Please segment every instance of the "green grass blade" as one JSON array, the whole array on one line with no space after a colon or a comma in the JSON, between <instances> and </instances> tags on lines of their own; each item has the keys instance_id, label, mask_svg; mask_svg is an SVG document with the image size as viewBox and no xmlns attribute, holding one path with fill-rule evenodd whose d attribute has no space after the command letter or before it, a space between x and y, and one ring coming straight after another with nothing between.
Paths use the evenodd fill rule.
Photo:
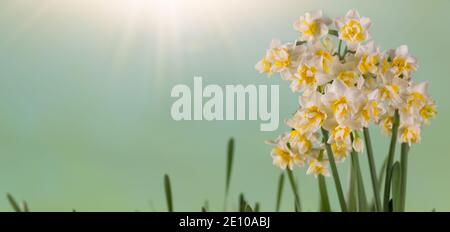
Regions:
<instances>
[{"instance_id":1,"label":"green grass blade","mask_svg":"<svg viewBox=\"0 0 450 232\"><path fill-rule=\"evenodd\" d=\"M23 206L24 212L30 212L28 205L26 201L23 201Z\"/></svg>"},{"instance_id":2,"label":"green grass blade","mask_svg":"<svg viewBox=\"0 0 450 232\"><path fill-rule=\"evenodd\" d=\"M393 211L396 212L400 212L401 210L402 199L401 198L401 167L399 162L395 162L392 168L392 178L391 176L392 193Z\"/></svg>"},{"instance_id":3,"label":"green grass blade","mask_svg":"<svg viewBox=\"0 0 450 232\"><path fill-rule=\"evenodd\" d=\"M164 182L166 198L168 210L169 212L173 212L173 205L172 192L171 188L170 179L168 175L166 174L164 177Z\"/></svg>"},{"instance_id":4,"label":"green grass blade","mask_svg":"<svg viewBox=\"0 0 450 232\"><path fill-rule=\"evenodd\" d=\"M205 200L204 204L201 209L202 209L202 212L208 212L209 210L209 204L208 200Z\"/></svg>"},{"instance_id":5,"label":"green grass blade","mask_svg":"<svg viewBox=\"0 0 450 232\"><path fill-rule=\"evenodd\" d=\"M256 202L254 208L254 212L259 212L260 210L260 203L258 202Z\"/></svg>"},{"instance_id":6,"label":"green grass blade","mask_svg":"<svg viewBox=\"0 0 450 232\"><path fill-rule=\"evenodd\" d=\"M227 149L226 171L225 193L224 196L224 211L225 211L227 206L227 202L229 190L231 179L232 168L233 164L234 152L234 139L232 138L230 138L228 142Z\"/></svg>"},{"instance_id":7,"label":"green grass blade","mask_svg":"<svg viewBox=\"0 0 450 232\"><path fill-rule=\"evenodd\" d=\"M323 175L319 175L318 178L319 187L320 201L320 211L323 212L331 212L331 208L329 200L329 198L327 190L325 177Z\"/></svg>"},{"instance_id":8,"label":"green grass blade","mask_svg":"<svg viewBox=\"0 0 450 232\"><path fill-rule=\"evenodd\" d=\"M277 196L276 201L276 211L279 212L281 205L282 195L284 184L284 180L285 178L284 173L281 173L278 182Z\"/></svg>"},{"instance_id":9,"label":"green grass blade","mask_svg":"<svg viewBox=\"0 0 450 232\"><path fill-rule=\"evenodd\" d=\"M228 194L231 178L232 169L234 153L234 139L232 138L228 141L227 154L226 173L226 181L225 192L226 196Z\"/></svg>"},{"instance_id":10,"label":"green grass blade","mask_svg":"<svg viewBox=\"0 0 450 232\"><path fill-rule=\"evenodd\" d=\"M12 195L8 193L7 192L7 197L9 202L11 206L15 212L22 212L22 210L21 210L19 205Z\"/></svg>"},{"instance_id":11,"label":"green grass blade","mask_svg":"<svg viewBox=\"0 0 450 232\"><path fill-rule=\"evenodd\" d=\"M290 182L292 189L292 190L294 194L295 203L295 207L296 211L301 211L301 207L300 198L298 190L293 173L291 172L293 171L288 168L285 170L287 170L288 178Z\"/></svg>"},{"instance_id":12,"label":"green grass blade","mask_svg":"<svg viewBox=\"0 0 450 232\"><path fill-rule=\"evenodd\" d=\"M246 202L245 198L243 193L240 193L239 198L239 212L245 212L247 203Z\"/></svg>"}]
</instances>

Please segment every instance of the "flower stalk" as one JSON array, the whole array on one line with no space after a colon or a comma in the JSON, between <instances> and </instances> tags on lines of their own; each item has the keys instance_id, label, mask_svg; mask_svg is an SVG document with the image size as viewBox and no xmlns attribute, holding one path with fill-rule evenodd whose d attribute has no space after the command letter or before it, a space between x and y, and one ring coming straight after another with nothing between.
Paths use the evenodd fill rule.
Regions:
<instances>
[{"instance_id":1,"label":"flower stalk","mask_svg":"<svg viewBox=\"0 0 450 232\"><path fill-rule=\"evenodd\" d=\"M408 143L402 143L401 146L401 158L400 162L401 168L401 185L400 192L401 200L400 209L403 213L405 210L406 194L407 176L408 156L409 148L410 148Z\"/></svg>"},{"instance_id":2,"label":"flower stalk","mask_svg":"<svg viewBox=\"0 0 450 232\"><path fill-rule=\"evenodd\" d=\"M333 153L330 144L325 142L326 151L327 151L327 156L330 163L333 178L334 178L335 185L338 196L339 202L341 209L343 212L347 212L347 207L341 183L336 165ZM328 132L324 129L322 127L322 133L324 140L325 141L329 140L328 139Z\"/></svg>"},{"instance_id":3,"label":"flower stalk","mask_svg":"<svg viewBox=\"0 0 450 232\"><path fill-rule=\"evenodd\" d=\"M390 192L391 188L391 184L389 180L392 174L392 167L394 159L397 140L398 134L399 120L400 122L398 110L396 110L394 114L393 122L392 127L392 132L390 144L386 169L385 183L384 194L384 200L383 204L385 212L389 211Z\"/></svg>"},{"instance_id":4,"label":"flower stalk","mask_svg":"<svg viewBox=\"0 0 450 232\"><path fill-rule=\"evenodd\" d=\"M374 197L375 203L375 210L377 211L381 211L381 200L380 200L378 184L375 161L373 155L373 151L369 130L366 126L365 128L364 126L363 131L365 141L365 145L368 158L369 166Z\"/></svg>"},{"instance_id":5,"label":"flower stalk","mask_svg":"<svg viewBox=\"0 0 450 232\"><path fill-rule=\"evenodd\" d=\"M290 184L291 185L294 196L295 202L295 208L297 211L301 211L301 205L300 198L298 190L293 173L288 167L287 169L287 173Z\"/></svg>"}]
</instances>

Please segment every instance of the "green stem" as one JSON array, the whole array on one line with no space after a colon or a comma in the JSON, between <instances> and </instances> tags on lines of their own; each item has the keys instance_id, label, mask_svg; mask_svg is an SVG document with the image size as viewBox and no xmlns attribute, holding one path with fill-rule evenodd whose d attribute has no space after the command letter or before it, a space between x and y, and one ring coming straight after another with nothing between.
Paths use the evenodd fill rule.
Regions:
<instances>
[{"instance_id":1,"label":"green stem","mask_svg":"<svg viewBox=\"0 0 450 232\"><path fill-rule=\"evenodd\" d=\"M388 157L386 169L385 183L384 194L384 200L383 204L384 208L384 211L389 211L389 206L390 194L391 184L389 180L392 174L392 167L394 159L396 143L397 143L397 135L399 123L399 117L398 110L396 110L394 114L393 124L392 129L391 141L390 143Z\"/></svg>"},{"instance_id":2,"label":"green stem","mask_svg":"<svg viewBox=\"0 0 450 232\"><path fill-rule=\"evenodd\" d=\"M369 129L367 128L363 128L364 137L365 141L365 145L367 153L370 171L375 202L375 210L377 211L381 211L381 200L380 200L377 176L374 158L373 155L373 151L370 136Z\"/></svg>"},{"instance_id":3,"label":"green stem","mask_svg":"<svg viewBox=\"0 0 450 232\"><path fill-rule=\"evenodd\" d=\"M325 144L326 149L328 158L332 172L337 192L340 205L342 211L345 212L347 211L347 208L342 187L339 176L334 158L334 157L330 144L327 143L328 137L328 132L324 129L322 128L323 139Z\"/></svg>"},{"instance_id":4,"label":"green stem","mask_svg":"<svg viewBox=\"0 0 450 232\"><path fill-rule=\"evenodd\" d=\"M355 169L356 173L357 184L358 194L358 208L360 212L366 212L367 210L367 201L363 180L359 163L358 153L357 152L353 150L351 153L352 164Z\"/></svg>"},{"instance_id":5,"label":"green stem","mask_svg":"<svg viewBox=\"0 0 450 232\"><path fill-rule=\"evenodd\" d=\"M296 207L295 208L299 211L301 211L301 206L300 199L297 187L294 176L292 172L293 171L288 168L287 167L287 172L290 183L294 194L295 202Z\"/></svg>"},{"instance_id":6,"label":"green stem","mask_svg":"<svg viewBox=\"0 0 450 232\"><path fill-rule=\"evenodd\" d=\"M339 36L338 33L338 31L336 30L330 30L327 32L331 35L333 35L337 37Z\"/></svg>"},{"instance_id":7,"label":"green stem","mask_svg":"<svg viewBox=\"0 0 450 232\"><path fill-rule=\"evenodd\" d=\"M405 210L406 193L407 177L408 156L409 148L410 148L408 144L409 143L402 143L401 146L401 162L400 160L401 168L401 187L400 191L401 195L401 211L404 212Z\"/></svg>"},{"instance_id":8,"label":"green stem","mask_svg":"<svg viewBox=\"0 0 450 232\"><path fill-rule=\"evenodd\" d=\"M319 174L318 176L318 180L320 197L320 211L323 212L330 212L331 210L328 193L326 185L325 178L323 175Z\"/></svg>"},{"instance_id":9,"label":"green stem","mask_svg":"<svg viewBox=\"0 0 450 232\"><path fill-rule=\"evenodd\" d=\"M342 60L341 54L342 40L339 40L338 49L337 54L339 58L339 60Z\"/></svg>"},{"instance_id":10,"label":"green stem","mask_svg":"<svg viewBox=\"0 0 450 232\"><path fill-rule=\"evenodd\" d=\"M284 184L284 173L281 173L280 178L279 176L278 187L276 202L276 212L279 212L281 204L282 195Z\"/></svg>"}]
</instances>

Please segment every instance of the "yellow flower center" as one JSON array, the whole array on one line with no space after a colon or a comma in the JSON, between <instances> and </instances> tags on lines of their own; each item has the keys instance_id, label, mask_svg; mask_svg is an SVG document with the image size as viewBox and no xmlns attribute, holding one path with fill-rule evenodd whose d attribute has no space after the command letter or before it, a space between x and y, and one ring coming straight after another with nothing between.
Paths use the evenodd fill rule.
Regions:
<instances>
[{"instance_id":1,"label":"yellow flower center","mask_svg":"<svg viewBox=\"0 0 450 232\"><path fill-rule=\"evenodd\" d=\"M416 107L420 107L421 106L425 103L426 99L424 95L422 93L418 92L415 92L411 93L407 101L407 107L410 108L414 106Z\"/></svg>"},{"instance_id":2,"label":"yellow flower center","mask_svg":"<svg viewBox=\"0 0 450 232\"><path fill-rule=\"evenodd\" d=\"M300 77L299 82L304 83L311 86L315 84L316 84L317 81L315 75L317 71L316 67L303 64L299 71L299 75Z\"/></svg>"},{"instance_id":3,"label":"yellow flower center","mask_svg":"<svg viewBox=\"0 0 450 232\"><path fill-rule=\"evenodd\" d=\"M379 57L376 55L371 56L363 55L360 62L358 67L361 73L365 74L370 72L375 68L379 61Z\"/></svg>"},{"instance_id":4,"label":"yellow flower center","mask_svg":"<svg viewBox=\"0 0 450 232\"><path fill-rule=\"evenodd\" d=\"M322 174L326 173L325 172L325 169L323 165L320 163L316 161L311 161L310 167L311 165L312 171L313 173Z\"/></svg>"},{"instance_id":5,"label":"yellow flower center","mask_svg":"<svg viewBox=\"0 0 450 232\"><path fill-rule=\"evenodd\" d=\"M387 58L383 59L383 61L381 67L381 73L383 73L383 74L387 72L391 67L391 65Z\"/></svg>"},{"instance_id":6,"label":"yellow flower center","mask_svg":"<svg viewBox=\"0 0 450 232\"><path fill-rule=\"evenodd\" d=\"M412 70L412 64L408 63L404 57L398 56L394 58L392 62L392 66L393 66L396 73L398 75L404 72L408 72Z\"/></svg>"},{"instance_id":7,"label":"yellow flower center","mask_svg":"<svg viewBox=\"0 0 450 232\"><path fill-rule=\"evenodd\" d=\"M352 71L342 71L337 75L337 79L338 79L344 82L349 87L354 85L355 73Z\"/></svg>"},{"instance_id":8,"label":"yellow flower center","mask_svg":"<svg viewBox=\"0 0 450 232\"><path fill-rule=\"evenodd\" d=\"M303 32L303 34L310 36L314 35L317 31L317 22L314 20L310 22L306 22L305 20L304 24L305 28L302 32Z\"/></svg>"},{"instance_id":9,"label":"yellow flower center","mask_svg":"<svg viewBox=\"0 0 450 232\"><path fill-rule=\"evenodd\" d=\"M280 147L276 147L275 149L274 147L273 153L280 158L280 163L289 163L291 160L292 159L290 155L287 151Z\"/></svg>"},{"instance_id":10,"label":"yellow flower center","mask_svg":"<svg viewBox=\"0 0 450 232\"><path fill-rule=\"evenodd\" d=\"M353 42L358 42L363 41L367 38L365 38L364 30L360 22L356 20L352 19L350 19L342 28L342 33L341 35L343 39Z\"/></svg>"},{"instance_id":11,"label":"yellow flower center","mask_svg":"<svg viewBox=\"0 0 450 232\"><path fill-rule=\"evenodd\" d=\"M418 141L419 136L419 132L417 130L409 128L410 127L404 127L401 133L401 138L403 142L408 142L417 143Z\"/></svg>"},{"instance_id":12,"label":"yellow flower center","mask_svg":"<svg viewBox=\"0 0 450 232\"><path fill-rule=\"evenodd\" d=\"M392 132L393 122L393 117L385 117L382 121L382 126L384 131L388 134L390 134Z\"/></svg>"},{"instance_id":13,"label":"yellow flower center","mask_svg":"<svg viewBox=\"0 0 450 232\"><path fill-rule=\"evenodd\" d=\"M431 118L435 117L437 113L436 107L435 106L431 104L426 104L420 111L420 115L421 115L423 119L428 120Z\"/></svg>"},{"instance_id":14,"label":"yellow flower center","mask_svg":"<svg viewBox=\"0 0 450 232\"><path fill-rule=\"evenodd\" d=\"M393 93L397 94L399 91L399 87L397 85L393 84L389 84L381 88L381 95L383 99L392 99L392 93Z\"/></svg>"},{"instance_id":15,"label":"yellow flower center","mask_svg":"<svg viewBox=\"0 0 450 232\"><path fill-rule=\"evenodd\" d=\"M330 71L329 63L332 59L332 54L327 51L319 49L320 50L316 51L316 56L319 56L321 59L321 64L323 69L325 73L329 73Z\"/></svg>"},{"instance_id":16,"label":"yellow flower center","mask_svg":"<svg viewBox=\"0 0 450 232\"><path fill-rule=\"evenodd\" d=\"M312 106L307 108L304 114L304 117L308 119L308 123L305 127L309 127L314 124L321 126L323 122L326 118L326 114L320 109L316 106Z\"/></svg>"},{"instance_id":17,"label":"yellow flower center","mask_svg":"<svg viewBox=\"0 0 450 232\"><path fill-rule=\"evenodd\" d=\"M334 140L340 142L344 142L350 135L350 128L346 126L338 126L333 129L332 133Z\"/></svg>"},{"instance_id":18,"label":"yellow flower center","mask_svg":"<svg viewBox=\"0 0 450 232\"><path fill-rule=\"evenodd\" d=\"M334 113L339 117L343 117L347 114L349 106L348 105L348 101L346 97L345 96L341 96L341 97L334 100L331 107Z\"/></svg>"},{"instance_id":19,"label":"yellow flower center","mask_svg":"<svg viewBox=\"0 0 450 232\"><path fill-rule=\"evenodd\" d=\"M267 73L268 71L269 73L272 66L272 63L267 59L264 57L261 62L263 67L263 72Z\"/></svg>"},{"instance_id":20,"label":"yellow flower center","mask_svg":"<svg viewBox=\"0 0 450 232\"><path fill-rule=\"evenodd\" d=\"M275 48L274 51L273 57L275 66L280 68L282 67L286 67L290 66L291 62L291 57L287 48Z\"/></svg>"},{"instance_id":21,"label":"yellow flower center","mask_svg":"<svg viewBox=\"0 0 450 232\"><path fill-rule=\"evenodd\" d=\"M343 143L334 143L330 145L334 154L334 156L335 156L341 159L346 157L347 151L347 144Z\"/></svg>"}]
</instances>

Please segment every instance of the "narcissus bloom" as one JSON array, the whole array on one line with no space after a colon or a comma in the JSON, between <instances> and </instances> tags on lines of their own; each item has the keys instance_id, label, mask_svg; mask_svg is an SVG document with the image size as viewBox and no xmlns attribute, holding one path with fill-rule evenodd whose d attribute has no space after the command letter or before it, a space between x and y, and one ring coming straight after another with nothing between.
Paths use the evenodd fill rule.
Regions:
<instances>
[{"instance_id":1,"label":"narcissus bloom","mask_svg":"<svg viewBox=\"0 0 450 232\"><path fill-rule=\"evenodd\" d=\"M293 26L297 31L301 32L300 40L309 41L314 41L319 39L323 37L328 34L328 25L331 24L331 20L325 16L323 14L321 10L309 13L307 12L304 16L300 16L298 20L294 22Z\"/></svg>"},{"instance_id":2,"label":"narcissus bloom","mask_svg":"<svg viewBox=\"0 0 450 232\"><path fill-rule=\"evenodd\" d=\"M294 28L301 33L299 41L283 44L278 40L273 40L264 57L254 67L262 73L280 73L283 80L289 81L291 90L299 95L299 107L286 123L290 130L271 143L274 147L271 153L275 165L281 168L308 165L307 174L328 176L328 164L326 147L332 151L336 161L341 162L352 152L363 152L365 145L359 134L373 123L380 125L383 132L390 136L397 136L399 141L410 145L421 142L421 128L437 115L436 104L429 94L427 82L416 83L411 76L417 68L417 60L410 53L406 45L384 51L371 40L369 31L371 24L370 18L360 16L356 10L351 10L344 16L334 20L335 29L321 11L304 14L294 24ZM394 124L399 122L397 135L392 135ZM320 134L321 129L329 135L326 140ZM337 36L339 43L335 43L332 36Z\"/></svg>"},{"instance_id":3,"label":"narcissus bloom","mask_svg":"<svg viewBox=\"0 0 450 232\"><path fill-rule=\"evenodd\" d=\"M392 60L392 69L393 71L397 76L402 75L409 78L409 76L411 72L416 70L417 68L417 62L416 58L415 58L409 54L408 48L406 45L402 45L395 50L395 52L394 56Z\"/></svg>"},{"instance_id":4,"label":"narcissus bloom","mask_svg":"<svg viewBox=\"0 0 450 232\"><path fill-rule=\"evenodd\" d=\"M312 159L309 163L309 166L306 173L309 175L313 174L316 178L319 175L327 176L331 176L330 175L328 168L328 161L323 160L321 161L320 161L316 159Z\"/></svg>"},{"instance_id":5,"label":"narcissus bloom","mask_svg":"<svg viewBox=\"0 0 450 232\"><path fill-rule=\"evenodd\" d=\"M339 18L335 21L337 29L339 34L339 38L347 42L347 46L352 50L355 50L359 44L369 39L370 39L369 29L371 25L371 20L366 17L360 17L359 13L355 10L351 10L347 12L346 17Z\"/></svg>"}]
</instances>

